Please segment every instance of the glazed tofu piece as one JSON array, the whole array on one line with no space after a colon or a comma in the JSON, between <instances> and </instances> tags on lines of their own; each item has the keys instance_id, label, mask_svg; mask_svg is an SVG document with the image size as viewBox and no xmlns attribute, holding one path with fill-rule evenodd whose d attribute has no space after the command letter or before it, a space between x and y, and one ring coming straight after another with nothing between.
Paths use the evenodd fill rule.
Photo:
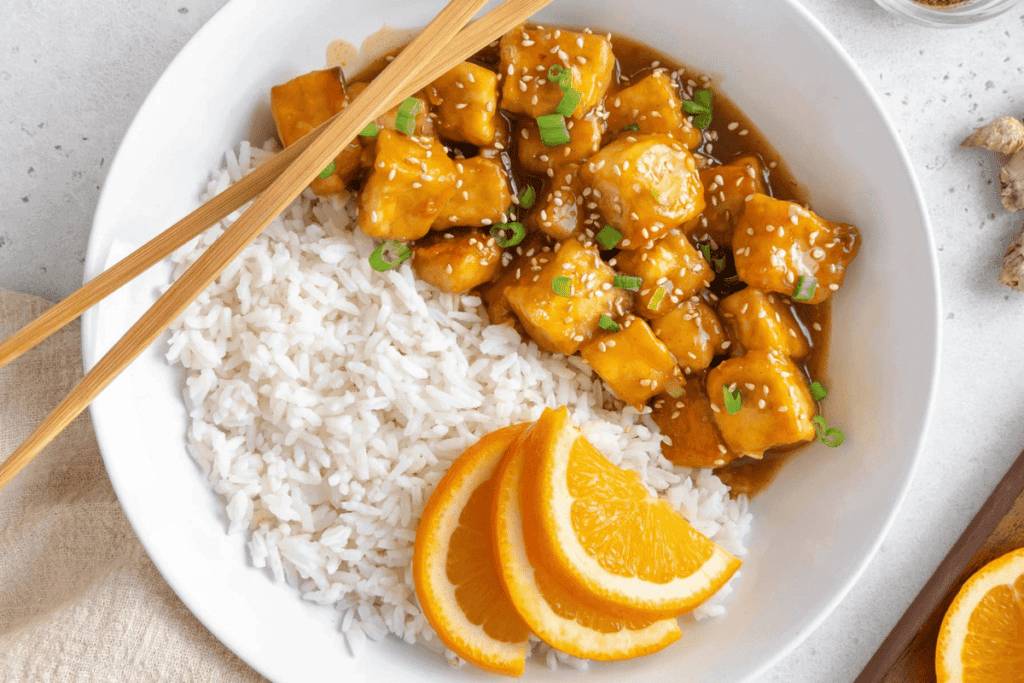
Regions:
<instances>
[{"instance_id":1,"label":"glazed tofu piece","mask_svg":"<svg viewBox=\"0 0 1024 683\"><path fill-rule=\"evenodd\" d=\"M665 134L679 141L689 150L697 149L702 139L702 132L690 123L682 111L678 85L665 69L658 69L634 84L607 97L605 104L608 114L606 124L609 132L621 136L629 135L622 130L634 123L640 129L632 134Z\"/></svg>"},{"instance_id":2,"label":"glazed tofu piece","mask_svg":"<svg viewBox=\"0 0 1024 683\"><path fill-rule=\"evenodd\" d=\"M619 332L599 335L580 347L581 356L619 397L638 411L642 411L647 399L664 390L666 384L672 380L681 381L681 374L671 354L663 343L657 338L644 320L630 314L621 319Z\"/></svg>"},{"instance_id":3,"label":"glazed tofu piece","mask_svg":"<svg viewBox=\"0 0 1024 683\"><path fill-rule=\"evenodd\" d=\"M682 395L673 398L663 393L654 403L651 417L660 428L663 435L668 436L671 442L662 445L662 454L674 464L685 467L704 468L721 467L741 456L726 445L718 429L704 386L705 378L702 374L685 380L682 384Z\"/></svg>"},{"instance_id":4,"label":"glazed tofu piece","mask_svg":"<svg viewBox=\"0 0 1024 683\"><path fill-rule=\"evenodd\" d=\"M546 183L536 202L527 215L527 224L533 229L542 231L557 240L562 240L578 234L583 220L582 195L582 186L578 175L579 163L569 163L558 167Z\"/></svg>"},{"instance_id":5,"label":"glazed tofu piece","mask_svg":"<svg viewBox=\"0 0 1024 683\"><path fill-rule=\"evenodd\" d=\"M583 245L573 237L557 244L551 259L523 282L506 287L504 296L509 305L532 339L543 349L569 355L578 350L581 344L598 333L600 315L607 314L613 318L623 315L630 307L632 300L631 292L613 287L614 271L600 257L596 247ZM555 292L555 277L564 277L570 280L569 296L563 296Z\"/></svg>"},{"instance_id":6,"label":"glazed tofu piece","mask_svg":"<svg viewBox=\"0 0 1024 683\"><path fill-rule=\"evenodd\" d=\"M814 438L815 432L812 420L815 414L815 408L804 373L783 353L773 349L750 351L741 357L725 360L709 372L706 387L716 422L727 446L737 452L759 458L770 448L803 442ZM741 406L737 412L730 414L726 411L723 387L740 393Z\"/></svg>"},{"instance_id":7,"label":"glazed tofu piece","mask_svg":"<svg viewBox=\"0 0 1024 683\"><path fill-rule=\"evenodd\" d=\"M478 147L478 155L490 159L499 159L507 164L511 163L511 153L510 155L512 133L510 125L507 119L503 116L497 116L494 121L495 133L493 140L489 143Z\"/></svg>"},{"instance_id":8,"label":"glazed tofu piece","mask_svg":"<svg viewBox=\"0 0 1024 683\"><path fill-rule=\"evenodd\" d=\"M444 148L435 138L405 135L391 130L381 130L378 136L376 157L371 171L359 195L358 227L365 233L373 237L405 241L418 239L426 234L442 209L456 192L456 169Z\"/></svg>"},{"instance_id":9,"label":"glazed tofu piece","mask_svg":"<svg viewBox=\"0 0 1024 683\"><path fill-rule=\"evenodd\" d=\"M700 301L688 300L678 307L671 310L666 314L653 320L651 326L654 333L666 346L676 359L686 376L709 367L715 355L724 352L729 346L717 315L708 305Z\"/></svg>"},{"instance_id":10,"label":"glazed tofu piece","mask_svg":"<svg viewBox=\"0 0 1024 683\"><path fill-rule=\"evenodd\" d=\"M607 221L624 236L619 248L633 251L696 216L705 208L703 187L693 157L680 143L665 135L632 135L605 146L581 167L583 183L592 189L595 201Z\"/></svg>"},{"instance_id":11,"label":"glazed tofu piece","mask_svg":"<svg viewBox=\"0 0 1024 683\"><path fill-rule=\"evenodd\" d=\"M433 229L438 230L456 226L484 226L503 222L506 209L513 202L506 174L499 161L478 156L454 162L456 174L455 179L455 192L442 209L433 223Z\"/></svg>"},{"instance_id":12,"label":"glazed tofu piece","mask_svg":"<svg viewBox=\"0 0 1024 683\"><path fill-rule=\"evenodd\" d=\"M738 277L744 282L760 289L793 296L800 276L805 276L805 289L801 292L802 298L809 290L812 278L816 281L813 295L806 303L817 304L829 298L842 284L848 266L859 250L859 233L854 226L825 220L796 203L775 199L763 194L754 194L742 212L733 235L733 247Z\"/></svg>"},{"instance_id":13,"label":"glazed tofu piece","mask_svg":"<svg viewBox=\"0 0 1024 683\"><path fill-rule=\"evenodd\" d=\"M437 134L442 138L478 145L490 144L494 140L498 97L497 76L493 71L470 62L463 62L433 82L426 89L427 97L437 117Z\"/></svg>"},{"instance_id":14,"label":"glazed tofu piece","mask_svg":"<svg viewBox=\"0 0 1024 683\"><path fill-rule=\"evenodd\" d=\"M350 102L340 78L340 67L310 72L271 89L271 110L282 146L287 147L343 109ZM335 171L326 178L315 178L310 186L317 195L339 194L358 171L362 147L359 141L353 141L335 158Z\"/></svg>"},{"instance_id":15,"label":"glazed tofu piece","mask_svg":"<svg viewBox=\"0 0 1024 683\"><path fill-rule=\"evenodd\" d=\"M481 229L468 229L454 233L432 234L418 241L413 247L412 268L418 277L446 292L464 292L489 281L497 274L500 268L502 250L495 242L494 238Z\"/></svg>"},{"instance_id":16,"label":"glazed tofu piece","mask_svg":"<svg viewBox=\"0 0 1024 683\"><path fill-rule=\"evenodd\" d=\"M687 226L687 232L701 241L713 240L718 246L731 247L734 229L745 206L745 198L750 195L767 192L761 163L757 156L747 155L737 159L729 164L705 168L700 171L700 177L705 189L705 199L706 205L702 215Z\"/></svg>"},{"instance_id":17,"label":"glazed tofu piece","mask_svg":"<svg viewBox=\"0 0 1024 683\"><path fill-rule=\"evenodd\" d=\"M512 285L529 283L542 268L553 259L554 255L543 233L534 232L526 237L519 245L509 248L506 253L514 254L511 261L501 269L500 274L494 282L482 288L482 297L487 310L489 319L492 324L516 324L517 320L505 296L506 289Z\"/></svg>"},{"instance_id":18,"label":"glazed tofu piece","mask_svg":"<svg viewBox=\"0 0 1024 683\"><path fill-rule=\"evenodd\" d=\"M715 274L700 252L680 232L675 231L654 242L652 246L628 251L621 251L616 257L615 266L624 273L642 278L643 282L637 303L637 312L650 319L664 315L681 302L693 296L706 287L714 280ZM665 290L660 304L655 300L659 287Z\"/></svg>"},{"instance_id":19,"label":"glazed tofu piece","mask_svg":"<svg viewBox=\"0 0 1024 683\"><path fill-rule=\"evenodd\" d=\"M767 293L753 287L748 287L721 300L717 307L724 323L730 330L730 337L736 340L736 348L732 349L734 354L740 355L752 350L775 349L794 359L801 359L807 356L810 350L809 342L788 305L775 294Z\"/></svg>"},{"instance_id":20,"label":"glazed tofu piece","mask_svg":"<svg viewBox=\"0 0 1024 683\"><path fill-rule=\"evenodd\" d=\"M584 161L599 151L604 130L604 124L601 118L594 116L588 116L582 119L569 119L566 124L570 139L568 143L562 145L546 146L541 139L537 122L532 119L522 119L518 126L518 133L514 138L517 149L517 158L524 169L531 174L552 176L555 168L566 163Z\"/></svg>"},{"instance_id":21,"label":"glazed tofu piece","mask_svg":"<svg viewBox=\"0 0 1024 683\"><path fill-rule=\"evenodd\" d=\"M508 111L532 118L553 113L564 95L558 83L547 80L549 66L556 65L570 69L572 73L571 87L581 93L582 97L572 117L580 118L601 101L611 83L615 62L610 41L604 36L557 29L535 29L521 26L505 34L500 41L500 73L503 79L501 106Z\"/></svg>"}]
</instances>

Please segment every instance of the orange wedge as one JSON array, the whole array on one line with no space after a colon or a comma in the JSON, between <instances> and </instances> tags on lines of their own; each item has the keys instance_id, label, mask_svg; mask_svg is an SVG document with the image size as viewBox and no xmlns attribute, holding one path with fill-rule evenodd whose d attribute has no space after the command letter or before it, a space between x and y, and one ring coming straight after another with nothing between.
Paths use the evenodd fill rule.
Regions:
<instances>
[{"instance_id":1,"label":"orange wedge","mask_svg":"<svg viewBox=\"0 0 1024 683\"><path fill-rule=\"evenodd\" d=\"M985 565L965 583L948 609L940 628L936 654L936 672L938 683L1024 683L1024 548L1007 554Z\"/></svg>"},{"instance_id":2,"label":"orange wedge","mask_svg":"<svg viewBox=\"0 0 1024 683\"><path fill-rule=\"evenodd\" d=\"M505 594L499 575L492 543L491 513L494 488L493 475L509 445L528 425L520 424L487 435L464 452L443 477L427 504L418 526L413 559L414 580L418 599L424 615L444 643L462 658L488 671L511 676L522 676L530 631Z\"/></svg>"},{"instance_id":3,"label":"orange wedge","mask_svg":"<svg viewBox=\"0 0 1024 683\"><path fill-rule=\"evenodd\" d=\"M556 582L537 560L524 535L524 525L520 500L522 474L526 458L526 451L529 447L529 428L520 435L509 449L495 477L494 524L494 543L502 579L513 604L528 626L543 640L554 647L573 656L604 661L619 660L656 652L678 639L682 635L675 619L639 622L617 619L592 609L578 601Z\"/></svg>"},{"instance_id":4,"label":"orange wedge","mask_svg":"<svg viewBox=\"0 0 1024 683\"><path fill-rule=\"evenodd\" d=\"M689 612L715 593L736 571L742 562L701 534L665 502L647 492L636 473L615 467L574 428L564 407L556 411L546 410L535 426L527 456L523 486L523 507L532 508L539 522L538 553L555 577L587 604L611 613L643 618L663 618Z\"/></svg>"}]
</instances>

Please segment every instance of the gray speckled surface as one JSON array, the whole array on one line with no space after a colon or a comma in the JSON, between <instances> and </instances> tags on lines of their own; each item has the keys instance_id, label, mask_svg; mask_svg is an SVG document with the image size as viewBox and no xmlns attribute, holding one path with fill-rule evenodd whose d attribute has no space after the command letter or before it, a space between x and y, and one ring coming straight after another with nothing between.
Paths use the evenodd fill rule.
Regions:
<instances>
[{"instance_id":1,"label":"gray speckled surface","mask_svg":"<svg viewBox=\"0 0 1024 683\"><path fill-rule=\"evenodd\" d=\"M768 683L851 682L915 595L1024 444L1024 296L997 285L996 278L1005 247L1024 216L1007 214L999 205L996 181L1000 161L988 152L958 149L958 143L974 127L995 116L1024 114L1024 6L978 27L948 30L922 28L888 15L869 0L802 0L809 10L840 40L880 96L909 153L929 207L939 252L944 312L944 338L938 395L922 459L906 502L876 559L837 610L794 652L759 680ZM102 181L123 134L148 91L178 50L225 0L138 0L128 3L111 0L0 0L0 239L0 286L57 300L79 286L87 237ZM878 296L899 296L879 283Z\"/></svg>"}]
</instances>

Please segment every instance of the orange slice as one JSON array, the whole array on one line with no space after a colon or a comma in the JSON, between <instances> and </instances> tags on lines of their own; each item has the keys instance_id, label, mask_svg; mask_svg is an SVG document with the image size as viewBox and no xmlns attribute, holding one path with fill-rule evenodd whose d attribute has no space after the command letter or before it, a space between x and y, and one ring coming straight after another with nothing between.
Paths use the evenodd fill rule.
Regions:
<instances>
[{"instance_id":1,"label":"orange slice","mask_svg":"<svg viewBox=\"0 0 1024 683\"><path fill-rule=\"evenodd\" d=\"M985 565L965 583L948 609L940 628L936 654L936 670L938 683L1024 683L1024 548L1007 554Z\"/></svg>"},{"instance_id":2,"label":"orange slice","mask_svg":"<svg viewBox=\"0 0 1024 683\"><path fill-rule=\"evenodd\" d=\"M494 485L492 477L509 445L528 425L520 424L491 433L465 451L442 478L427 504L418 526L414 550L413 567L416 592L424 615L444 643L462 658L488 671L511 676L522 676L530 631L505 594L499 575L492 543L491 513Z\"/></svg>"},{"instance_id":3,"label":"orange slice","mask_svg":"<svg viewBox=\"0 0 1024 683\"><path fill-rule=\"evenodd\" d=\"M494 524L494 543L502 578L508 595L525 622L543 640L554 647L573 656L606 661L625 659L655 652L677 640L682 635L675 619L640 622L616 619L579 602L555 581L536 559L535 551L524 537L524 526L529 529L530 521L524 524L520 502L521 480L526 459L525 453L530 447L527 428L510 447L495 477Z\"/></svg>"},{"instance_id":4,"label":"orange slice","mask_svg":"<svg viewBox=\"0 0 1024 683\"><path fill-rule=\"evenodd\" d=\"M530 440L534 447L528 453L523 488L524 509L531 505L539 518L538 551L557 578L589 604L614 613L650 618L675 616L692 610L714 594L736 571L742 562L701 534L665 502L648 493L636 473L616 467L605 458L574 428L564 407L556 411L546 410L537 423Z\"/></svg>"}]
</instances>

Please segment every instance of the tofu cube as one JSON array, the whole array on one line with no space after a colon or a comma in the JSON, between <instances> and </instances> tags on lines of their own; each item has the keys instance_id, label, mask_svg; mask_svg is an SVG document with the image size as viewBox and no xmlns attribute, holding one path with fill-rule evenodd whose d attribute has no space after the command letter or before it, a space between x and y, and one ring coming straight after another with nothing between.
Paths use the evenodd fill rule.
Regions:
<instances>
[{"instance_id":1,"label":"tofu cube","mask_svg":"<svg viewBox=\"0 0 1024 683\"><path fill-rule=\"evenodd\" d=\"M511 165L511 142L512 134L511 127L508 120L505 116L497 116L494 121L495 131L493 140L489 143L484 145L478 146L478 155L486 158L500 160L506 165Z\"/></svg>"},{"instance_id":2,"label":"tofu cube","mask_svg":"<svg viewBox=\"0 0 1024 683\"><path fill-rule=\"evenodd\" d=\"M814 293L807 303L817 304L829 298L842 284L847 267L859 251L859 234L855 226L828 221L795 203L776 199L763 194L755 194L746 204L733 234L733 249L738 277L744 282L760 289L793 296L799 277L804 276L807 291L813 277L817 280Z\"/></svg>"},{"instance_id":3,"label":"tofu cube","mask_svg":"<svg viewBox=\"0 0 1024 683\"><path fill-rule=\"evenodd\" d=\"M478 145L493 143L498 102L497 75L489 69L469 62L463 62L433 82L426 89L427 97L437 116L438 135L446 139Z\"/></svg>"},{"instance_id":4,"label":"tofu cube","mask_svg":"<svg viewBox=\"0 0 1024 683\"><path fill-rule=\"evenodd\" d=\"M412 95L422 102L415 118L414 136L434 136L436 132L435 117L432 112L425 91L420 91ZM360 162L362 167L368 169L372 167L376 152L377 138L358 136L357 139L362 146L363 152ZM399 103L373 121L380 130L395 130L395 121L400 104ZM355 99L369 84L365 82L355 82L348 85L348 92L350 99Z\"/></svg>"},{"instance_id":5,"label":"tofu cube","mask_svg":"<svg viewBox=\"0 0 1024 683\"><path fill-rule=\"evenodd\" d=\"M505 221L507 207L513 202L506 173L498 161L478 156L454 162L456 172L455 181L456 191L441 210L433 224L433 229L437 230L457 226L486 226Z\"/></svg>"},{"instance_id":6,"label":"tofu cube","mask_svg":"<svg viewBox=\"0 0 1024 683\"><path fill-rule=\"evenodd\" d=\"M667 313L682 301L693 296L706 287L714 280L715 274L701 253L680 232L675 231L654 242L652 246L646 246L630 251L620 251L616 258L616 267L625 274L642 277L643 281L637 304L637 312L651 320ZM659 287L666 289L660 305L652 306Z\"/></svg>"},{"instance_id":7,"label":"tofu cube","mask_svg":"<svg viewBox=\"0 0 1024 683\"><path fill-rule=\"evenodd\" d=\"M663 394L654 403L651 417L659 427L663 435L668 436L671 442L662 444L662 454L671 462L682 467L705 468L721 467L742 456L725 445L718 428L704 386L704 376L687 378L682 384L682 395L675 398Z\"/></svg>"},{"instance_id":8,"label":"tofu cube","mask_svg":"<svg viewBox=\"0 0 1024 683\"><path fill-rule=\"evenodd\" d=\"M612 287L615 273L600 257L596 247L583 245L573 237L558 244L552 259L537 270L523 282L506 287L505 299L531 338L543 349L569 355L578 350L581 344L598 333L600 316L604 314L616 317L626 312L632 302L631 292ZM562 296L554 291L555 277L568 277L572 284L570 296Z\"/></svg>"},{"instance_id":9,"label":"tofu cube","mask_svg":"<svg viewBox=\"0 0 1024 683\"><path fill-rule=\"evenodd\" d=\"M745 207L745 197L757 193L767 193L767 188L764 179L762 166L759 158L752 155L745 155L728 164L710 167L700 170L700 177L705 189L705 199L706 205L702 215L687 226L687 232L701 241L713 240L717 245L731 248L735 226Z\"/></svg>"},{"instance_id":10,"label":"tofu cube","mask_svg":"<svg viewBox=\"0 0 1024 683\"><path fill-rule=\"evenodd\" d=\"M271 89L271 110L282 146L287 147L329 119L350 102L340 78L340 67L330 69L310 72ZM359 170L359 160L362 148L358 141L353 141L335 158L335 171L326 178L315 178L310 186L317 195L339 194Z\"/></svg>"},{"instance_id":11,"label":"tofu cube","mask_svg":"<svg viewBox=\"0 0 1024 683\"><path fill-rule=\"evenodd\" d=\"M546 183L536 202L527 215L527 224L533 229L542 231L557 240L562 240L578 234L582 224L584 212L582 206L583 200L581 183L578 173L579 163L569 163L558 167Z\"/></svg>"},{"instance_id":12,"label":"tofu cube","mask_svg":"<svg viewBox=\"0 0 1024 683\"><path fill-rule=\"evenodd\" d=\"M602 119L595 116L588 116L582 119L568 119L566 124L570 139L565 145L546 146L541 139L538 125L535 119L522 119L518 126L518 133L514 138L517 149L517 157L524 170L535 175L548 175L550 170L566 163L583 161L597 153L600 148L604 127Z\"/></svg>"},{"instance_id":13,"label":"tofu cube","mask_svg":"<svg viewBox=\"0 0 1024 683\"><path fill-rule=\"evenodd\" d=\"M803 359L810 351L810 346L804 332L787 304L775 294L767 293L753 287L747 287L723 299L718 303L718 310L725 325L730 328L731 338L735 339L737 348L732 349L734 354L741 355L751 350L775 349L794 359Z\"/></svg>"},{"instance_id":14,"label":"tofu cube","mask_svg":"<svg viewBox=\"0 0 1024 683\"><path fill-rule=\"evenodd\" d=\"M664 69L657 70L628 87L608 96L605 101L608 117L606 123L609 132L618 136L626 136L631 133L622 129L635 123L639 129L631 134L665 134L679 141L689 150L697 149L702 140L702 132L692 124L682 111L678 85Z\"/></svg>"},{"instance_id":15,"label":"tofu cube","mask_svg":"<svg viewBox=\"0 0 1024 683\"><path fill-rule=\"evenodd\" d=\"M371 171L359 195L359 227L365 233L373 237L407 241L418 239L426 234L442 209L456 191L456 169L444 148L435 138L409 136L390 130L381 130L378 136L376 157Z\"/></svg>"},{"instance_id":16,"label":"tofu cube","mask_svg":"<svg viewBox=\"0 0 1024 683\"><path fill-rule=\"evenodd\" d=\"M678 307L672 309L666 314L652 321L651 326L654 333L666 346L676 359L677 363L687 375L703 370L709 367L715 355L725 351L726 339L717 315L706 303L688 300Z\"/></svg>"},{"instance_id":17,"label":"tofu cube","mask_svg":"<svg viewBox=\"0 0 1024 683\"><path fill-rule=\"evenodd\" d=\"M681 381L681 374L671 354L666 347L654 334L645 321L630 314L623 318L618 332L599 335L580 347L582 357L620 398L641 412L647 400L662 391L670 380Z\"/></svg>"},{"instance_id":18,"label":"tofu cube","mask_svg":"<svg viewBox=\"0 0 1024 683\"><path fill-rule=\"evenodd\" d=\"M584 184L592 189L595 201L607 221L622 233L624 238L618 247L625 250L636 249L698 215L705 207L703 187L693 157L680 143L665 135L632 135L605 146L582 166L581 173Z\"/></svg>"},{"instance_id":19,"label":"tofu cube","mask_svg":"<svg viewBox=\"0 0 1024 683\"><path fill-rule=\"evenodd\" d=\"M776 350L756 350L737 358L725 360L708 373L706 388L716 423L727 446L742 454L759 458L770 448L789 445L812 439L816 436L812 420L816 412L805 375L787 356ZM723 387L740 392L741 408L730 416L725 407Z\"/></svg>"},{"instance_id":20,"label":"tofu cube","mask_svg":"<svg viewBox=\"0 0 1024 683\"><path fill-rule=\"evenodd\" d=\"M465 292L489 281L497 274L500 268L502 249L497 246L494 238L481 229L468 229L452 233L434 233L416 242L413 247L412 268L418 277L446 292Z\"/></svg>"},{"instance_id":21,"label":"tofu cube","mask_svg":"<svg viewBox=\"0 0 1024 683\"><path fill-rule=\"evenodd\" d=\"M582 97L572 117L580 118L602 100L611 82L615 64L610 41L602 35L580 33L559 29L533 29L521 26L505 34L500 41L500 73L503 79L501 107L511 112L532 118L553 113L563 97L559 84L548 80L547 73L550 66L557 64L572 71L571 87L581 93Z\"/></svg>"},{"instance_id":22,"label":"tofu cube","mask_svg":"<svg viewBox=\"0 0 1024 683\"><path fill-rule=\"evenodd\" d=\"M507 250L514 255L508 265L503 266L497 279L492 283L482 287L482 297L487 310L489 319L492 324L519 324L505 296L507 288L516 284L528 284L541 269L555 257L547 241L546 235L536 232L530 234L518 245Z\"/></svg>"}]
</instances>

